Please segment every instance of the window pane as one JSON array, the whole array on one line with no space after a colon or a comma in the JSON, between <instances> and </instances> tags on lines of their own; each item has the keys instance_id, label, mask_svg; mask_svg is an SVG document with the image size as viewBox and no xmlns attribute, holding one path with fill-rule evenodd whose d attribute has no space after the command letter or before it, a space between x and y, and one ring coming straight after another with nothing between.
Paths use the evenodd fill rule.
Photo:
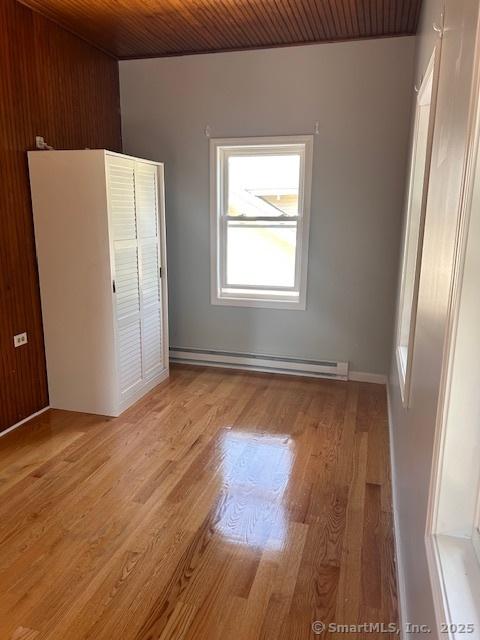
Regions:
<instances>
[{"instance_id":1,"label":"window pane","mask_svg":"<svg viewBox=\"0 0 480 640\"><path fill-rule=\"evenodd\" d=\"M274 217L281 215L297 216L299 212L298 207L300 167L300 155L296 154L286 155L230 156L228 160L228 215L233 216L245 215L250 216Z\"/></svg>"},{"instance_id":2,"label":"window pane","mask_svg":"<svg viewBox=\"0 0 480 640\"><path fill-rule=\"evenodd\" d=\"M297 226L295 222L266 223L261 221L251 222L242 222L229 222L227 228L227 285L238 285L293 287L295 283L295 263Z\"/></svg>"}]
</instances>

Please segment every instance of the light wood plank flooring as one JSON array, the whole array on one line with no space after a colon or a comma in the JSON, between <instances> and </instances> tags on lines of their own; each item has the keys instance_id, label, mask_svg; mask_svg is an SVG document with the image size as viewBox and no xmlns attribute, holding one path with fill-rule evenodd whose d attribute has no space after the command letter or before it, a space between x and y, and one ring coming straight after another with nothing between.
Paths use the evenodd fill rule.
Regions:
<instances>
[{"instance_id":1,"label":"light wood plank flooring","mask_svg":"<svg viewBox=\"0 0 480 640\"><path fill-rule=\"evenodd\" d=\"M184 640L288 640L321 637L375 638L375 634L312 634L312 621L343 623L396 622L397 616L385 390L382 386L188 367L174 367L168 380L117 420L52 410L0 439L0 638L20 640Z\"/></svg>"}]
</instances>

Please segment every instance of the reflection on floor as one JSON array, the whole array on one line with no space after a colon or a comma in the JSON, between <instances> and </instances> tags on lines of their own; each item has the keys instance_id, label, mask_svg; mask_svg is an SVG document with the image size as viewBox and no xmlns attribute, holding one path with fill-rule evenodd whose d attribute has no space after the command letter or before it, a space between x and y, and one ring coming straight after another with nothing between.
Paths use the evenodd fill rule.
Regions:
<instances>
[{"instance_id":1,"label":"reflection on floor","mask_svg":"<svg viewBox=\"0 0 480 640\"><path fill-rule=\"evenodd\" d=\"M292 467L294 440L285 435L274 435L245 431L238 432L227 429L222 431L220 443L222 451L222 475L223 487L218 498L215 525L215 530L229 542L243 544L253 549L281 551L286 542L288 515L285 510L283 499L289 483Z\"/></svg>"},{"instance_id":2,"label":"reflection on floor","mask_svg":"<svg viewBox=\"0 0 480 640\"><path fill-rule=\"evenodd\" d=\"M176 366L167 382L116 420L52 410L0 440L0 638L20 640L152 640L305 639L314 637L311 623L395 622L397 618L389 475L385 390L382 386ZM344 637L325 632L323 638Z\"/></svg>"}]
</instances>

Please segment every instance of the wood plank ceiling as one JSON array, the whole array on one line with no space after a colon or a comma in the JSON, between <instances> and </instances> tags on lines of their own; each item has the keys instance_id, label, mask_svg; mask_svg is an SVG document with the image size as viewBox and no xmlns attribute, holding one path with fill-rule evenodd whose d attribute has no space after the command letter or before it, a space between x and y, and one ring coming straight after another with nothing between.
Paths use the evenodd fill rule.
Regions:
<instances>
[{"instance_id":1,"label":"wood plank ceiling","mask_svg":"<svg viewBox=\"0 0 480 640\"><path fill-rule=\"evenodd\" d=\"M116 57L122 59L281 46L319 42L415 34L422 0L20 0L25 4Z\"/></svg>"}]
</instances>

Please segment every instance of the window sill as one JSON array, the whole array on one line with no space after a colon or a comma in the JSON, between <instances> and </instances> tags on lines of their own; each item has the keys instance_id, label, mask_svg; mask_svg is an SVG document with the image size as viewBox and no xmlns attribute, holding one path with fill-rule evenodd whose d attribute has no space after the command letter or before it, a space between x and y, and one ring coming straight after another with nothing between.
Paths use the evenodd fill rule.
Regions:
<instances>
[{"instance_id":1,"label":"window sill","mask_svg":"<svg viewBox=\"0 0 480 640\"><path fill-rule=\"evenodd\" d=\"M439 636L451 640L456 640L468 638L476 639L480 638L480 565L471 539L448 535L438 534L426 537L427 554L430 577L434 598ZM473 632L462 631L461 625L473 625Z\"/></svg>"},{"instance_id":2,"label":"window sill","mask_svg":"<svg viewBox=\"0 0 480 640\"><path fill-rule=\"evenodd\" d=\"M285 309L302 311L306 310L306 302L298 297L291 299L286 298L282 299L269 299L258 297L213 296L211 301L212 305L246 307L274 309Z\"/></svg>"}]
</instances>

